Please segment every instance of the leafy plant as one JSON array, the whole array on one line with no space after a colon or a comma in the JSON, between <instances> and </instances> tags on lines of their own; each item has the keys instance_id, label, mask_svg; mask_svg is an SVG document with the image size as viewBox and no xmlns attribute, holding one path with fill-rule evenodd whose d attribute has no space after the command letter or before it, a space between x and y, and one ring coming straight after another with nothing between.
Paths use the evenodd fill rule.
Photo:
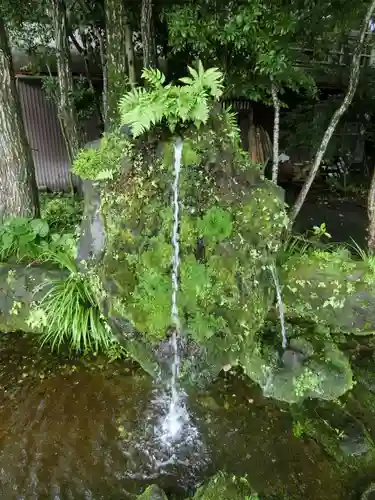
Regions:
<instances>
[{"instance_id":1,"label":"leafy plant","mask_svg":"<svg viewBox=\"0 0 375 500\"><path fill-rule=\"evenodd\" d=\"M6 261L13 257L18 261L35 258L39 252L40 244L47 236L49 232L49 227L47 222L41 219L33 219L18 217L13 217L6 220L0 227L0 261Z\"/></svg>"},{"instance_id":2,"label":"leafy plant","mask_svg":"<svg viewBox=\"0 0 375 500\"><path fill-rule=\"evenodd\" d=\"M119 171L124 157L130 155L132 146L128 139L114 134L109 134L102 138L98 149L90 148L82 149L78 154L72 166L72 171L77 175L83 179L100 180L105 180L112 179L115 173Z\"/></svg>"},{"instance_id":3,"label":"leafy plant","mask_svg":"<svg viewBox=\"0 0 375 500\"><path fill-rule=\"evenodd\" d=\"M83 204L82 200L76 198L69 195L61 194L55 194L51 195L44 195L40 196L41 212L41 218L47 222L51 231L58 232L74 232L76 228L80 223L82 218Z\"/></svg>"},{"instance_id":4,"label":"leafy plant","mask_svg":"<svg viewBox=\"0 0 375 500\"><path fill-rule=\"evenodd\" d=\"M68 277L44 282L34 293L45 290L45 294L31 313L28 321L31 326L38 326L43 328L40 339L42 345L46 344L50 345L52 350L59 350L63 345L67 345L72 352L78 353L97 352L101 351L110 352L113 358L113 345L116 341L113 336L109 327L101 313L97 296L89 276L79 272L73 259L64 252L45 252L45 260L64 268L69 272Z\"/></svg>"},{"instance_id":5,"label":"leafy plant","mask_svg":"<svg viewBox=\"0 0 375 500\"><path fill-rule=\"evenodd\" d=\"M192 122L198 127L208 121L211 101L219 100L223 92L223 75L217 68L204 69L200 61L197 70L191 67L187 68L191 76L178 80L185 85L165 84L166 79L164 74L157 69L152 68L143 70L142 76L150 88L136 87L123 96L119 104L121 123L131 125L133 137L136 137L149 130L152 126L165 122L173 133L178 123Z\"/></svg>"},{"instance_id":6,"label":"leafy plant","mask_svg":"<svg viewBox=\"0 0 375 500\"><path fill-rule=\"evenodd\" d=\"M14 261L17 262L24 262L43 261L47 252L55 251L63 251L73 258L76 256L76 235L72 233L51 232L48 222L43 219L37 219L13 217L6 220L0 227L0 262Z\"/></svg>"}]
</instances>

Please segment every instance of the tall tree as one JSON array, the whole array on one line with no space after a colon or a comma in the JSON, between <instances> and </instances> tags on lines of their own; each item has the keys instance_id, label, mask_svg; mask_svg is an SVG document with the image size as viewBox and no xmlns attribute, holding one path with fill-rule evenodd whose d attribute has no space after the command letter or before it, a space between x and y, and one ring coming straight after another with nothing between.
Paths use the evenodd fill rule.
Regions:
<instances>
[{"instance_id":1,"label":"tall tree","mask_svg":"<svg viewBox=\"0 0 375 500\"><path fill-rule=\"evenodd\" d=\"M142 0L141 15L141 33L142 37L143 57L143 65L145 68L152 67L156 67L156 46L154 34L153 21L153 0Z\"/></svg>"},{"instance_id":2,"label":"tall tree","mask_svg":"<svg viewBox=\"0 0 375 500\"><path fill-rule=\"evenodd\" d=\"M330 123L323 136L322 140L318 149L311 169L292 209L289 218L289 228L291 229L301 209L312 184L315 178L329 143L336 128L340 120L348 109L354 97L359 81L361 56L365 44L366 34L369 29L369 24L375 9L375 0L372 0L363 19L357 43L353 54L350 72L349 83L348 89L342 103L333 115ZM375 217L375 213L374 209L375 201L368 200L370 222ZM369 225L371 230L372 224Z\"/></svg>"},{"instance_id":3,"label":"tall tree","mask_svg":"<svg viewBox=\"0 0 375 500\"><path fill-rule=\"evenodd\" d=\"M125 91L128 81L128 71L126 53L127 31L127 20L125 8L123 0L105 0L106 43L106 72L107 84L105 100L106 109L105 110L105 126L107 130L113 127L117 123L118 109L118 103L120 98Z\"/></svg>"},{"instance_id":4,"label":"tall tree","mask_svg":"<svg viewBox=\"0 0 375 500\"><path fill-rule=\"evenodd\" d=\"M0 72L1 76L0 91L0 216L11 216L15 215L22 216L35 216L39 215L38 195L35 177L35 170L30 147L28 143L22 117L21 107L14 74L11 53L4 21L0 16Z\"/></svg>"},{"instance_id":5,"label":"tall tree","mask_svg":"<svg viewBox=\"0 0 375 500\"><path fill-rule=\"evenodd\" d=\"M73 92L74 88L72 70L71 54L68 36L69 30L67 23L66 5L64 0L52 0L52 17L54 25L58 78L58 110L61 124L71 163L82 145L82 134L78 122Z\"/></svg>"}]
</instances>

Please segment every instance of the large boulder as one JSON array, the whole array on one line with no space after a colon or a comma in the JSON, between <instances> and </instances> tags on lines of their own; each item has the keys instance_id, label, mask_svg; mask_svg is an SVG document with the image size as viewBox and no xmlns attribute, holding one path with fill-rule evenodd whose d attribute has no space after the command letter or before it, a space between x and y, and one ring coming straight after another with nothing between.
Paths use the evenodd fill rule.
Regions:
<instances>
[{"instance_id":1,"label":"large boulder","mask_svg":"<svg viewBox=\"0 0 375 500\"><path fill-rule=\"evenodd\" d=\"M268 267L278 249L281 236L287 222L282 191L264 179L258 166L250 163L248 155L233 144L224 115L212 116L207 126L197 130L186 129L184 133L180 187L180 272L178 304L183 334L181 346L185 365L181 367L182 373L193 377L192 365L199 366L199 376L214 376L227 364L238 364L238 353L253 347L273 301L274 292L270 284ZM172 187L174 176L174 137L143 138L131 144L130 152L118 175L102 184L102 201L101 210L106 230L106 246L104 258L98 269L107 292L105 308L107 316L124 325L123 334L128 340L141 338L158 359L160 348L170 332L171 322L172 201Z\"/></svg>"},{"instance_id":2,"label":"large boulder","mask_svg":"<svg viewBox=\"0 0 375 500\"><path fill-rule=\"evenodd\" d=\"M375 333L375 309L374 305L375 291L375 274L370 261L353 259L348 250L342 248L335 251L315 251L293 256L284 264L281 279L283 290L283 297L286 313L289 318L310 321L316 324L328 326L332 331L342 334L369 335Z\"/></svg>"}]
</instances>

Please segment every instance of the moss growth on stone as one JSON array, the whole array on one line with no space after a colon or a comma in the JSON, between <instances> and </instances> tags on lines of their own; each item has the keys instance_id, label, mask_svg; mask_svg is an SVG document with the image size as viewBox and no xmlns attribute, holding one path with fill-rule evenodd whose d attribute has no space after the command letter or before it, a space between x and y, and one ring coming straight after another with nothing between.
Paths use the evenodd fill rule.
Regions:
<instances>
[{"instance_id":1,"label":"moss growth on stone","mask_svg":"<svg viewBox=\"0 0 375 500\"><path fill-rule=\"evenodd\" d=\"M280 349L280 340L274 328L270 331L266 332L255 349L250 350L243 349L239 354L239 360L245 372L249 377L260 385L265 396L290 403L297 403L309 398L314 398L326 400L334 400L346 393L353 385L352 371L349 360L340 350L328 334L322 338L320 333L314 329L299 328L288 324L288 346L286 350Z\"/></svg>"},{"instance_id":2,"label":"moss growth on stone","mask_svg":"<svg viewBox=\"0 0 375 500\"><path fill-rule=\"evenodd\" d=\"M37 291L38 286L45 282L46 279L58 279L65 275L63 271L56 269L51 269L45 266L15 266L4 264L0 264L0 332L14 332L18 331L39 333L27 323L33 303L37 301L46 293L46 289Z\"/></svg>"},{"instance_id":3,"label":"moss growth on stone","mask_svg":"<svg viewBox=\"0 0 375 500\"><path fill-rule=\"evenodd\" d=\"M276 250L286 219L281 193L266 181L262 181L259 170L251 164L240 149L236 149L226 134L225 124L219 115L200 131L188 130L185 135L186 151L183 157L184 167L181 172L181 215L180 244L181 256L179 305L184 332L195 342L203 344L212 338L231 337L230 344L236 349L248 337L254 338L262 326L270 305L269 286L262 269ZM172 225L171 186L173 179L173 138L135 146L131 160L132 167L121 177L104 188L102 209L106 222L108 241L103 272L115 291L111 303L111 313L126 316L138 331L144 333L151 342L157 343L164 338L170 325L171 269L172 246L170 241Z\"/></svg>"},{"instance_id":4,"label":"moss growth on stone","mask_svg":"<svg viewBox=\"0 0 375 500\"><path fill-rule=\"evenodd\" d=\"M312 321L317 324L329 326L331 330L343 333L361 335L367 335L375 332L375 310L373 306L373 299L375 291L375 277L367 262L360 260L354 260L347 249L338 249L332 252L324 251L316 251L294 256L285 263L281 280L283 285L283 296L287 315L291 318L295 318Z\"/></svg>"},{"instance_id":5,"label":"moss growth on stone","mask_svg":"<svg viewBox=\"0 0 375 500\"><path fill-rule=\"evenodd\" d=\"M198 490L193 498L197 500L259 500L259 498L249 483L246 478L234 476L220 472L219 472L200 488Z\"/></svg>"},{"instance_id":6,"label":"moss growth on stone","mask_svg":"<svg viewBox=\"0 0 375 500\"><path fill-rule=\"evenodd\" d=\"M163 491L156 485L152 485L148 487L147 488L142 494L137 497L138 500L167 500L167 497Z\"/></svg>"}]
</instances>

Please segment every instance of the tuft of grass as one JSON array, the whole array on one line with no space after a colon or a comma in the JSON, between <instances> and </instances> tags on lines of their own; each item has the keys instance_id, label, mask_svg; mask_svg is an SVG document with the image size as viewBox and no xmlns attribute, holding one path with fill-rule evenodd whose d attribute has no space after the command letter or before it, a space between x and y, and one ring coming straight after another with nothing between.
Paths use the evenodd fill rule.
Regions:
<instances>
[{"instance_id":1,"label":"tuft of grass","mask_svg":"<svg viewBox=\"0 0 375 500\"><path fill-rule=\"evenodd\" d=\"M68 346L69 350L76 353L96 353L100 352L109 353L114 359L114 343L121 347L113 335L105 319L101 313L98 300L93 290L92 284L88 276L78 271L76 264L70 256L62 252L45 252L43 259L69 271L69 276L65 279L48 280L39 286L36 291L46 288L47 290L34 313L34 318L43 323L43 330L39 337L42 345L49 344L52 350L60 350L62 346Z\"/></svg>"}]
</instances>

